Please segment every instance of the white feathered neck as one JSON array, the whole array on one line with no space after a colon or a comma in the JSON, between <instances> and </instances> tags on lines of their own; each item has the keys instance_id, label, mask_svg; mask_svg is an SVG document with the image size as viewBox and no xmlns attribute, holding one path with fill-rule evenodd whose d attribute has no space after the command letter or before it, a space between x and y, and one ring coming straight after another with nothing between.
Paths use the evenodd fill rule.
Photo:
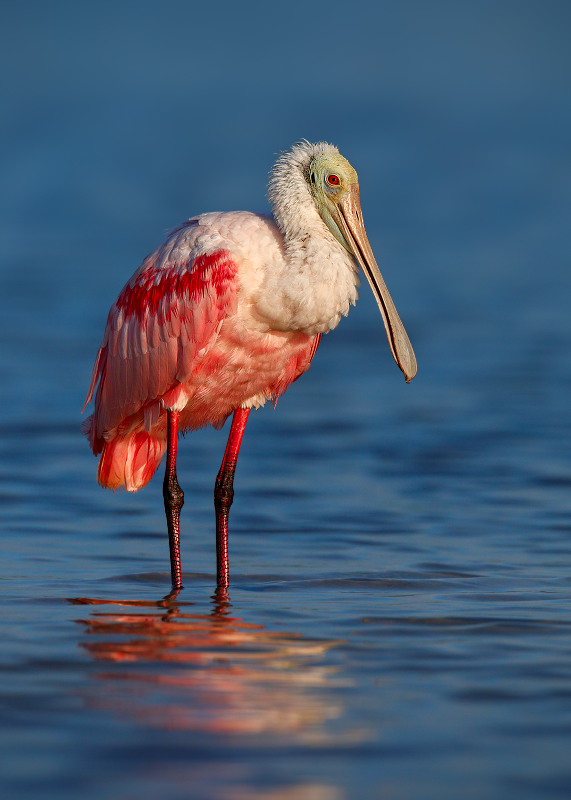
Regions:
<instances>
[{"instance_id":1,"label":"white feathered neck","mask_svg":"<svg viewBox=\"0 0 571 800\"><path fill-rule=\"evenodd\" d=\"M329 230L320 215L309 185L310 164L317 155L339 153L336 147L325 142L313 143L303 141L279 157L270 175L268 194L276 222L282 234L285 260L280 271L267 277L262 305L265 314L271 317L273 325L280 330L292 329L303 330L311 334L326 332L337 325L341 316L347 314L350 304L355 304L359 282L356 261L335 238Z\"/></svg>"}]
</instances>

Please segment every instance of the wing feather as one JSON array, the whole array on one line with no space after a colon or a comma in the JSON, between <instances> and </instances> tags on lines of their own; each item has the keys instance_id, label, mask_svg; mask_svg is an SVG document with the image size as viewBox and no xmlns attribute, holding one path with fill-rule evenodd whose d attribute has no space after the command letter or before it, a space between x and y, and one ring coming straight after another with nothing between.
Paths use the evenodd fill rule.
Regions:
<instances>
[{"instance_id":1,"label":"wing feather","mask_svg":"<svg viewBox=\"0 0 571 800\"><path fill-rule=\"evenodd\" d=\"M223 319L235 310L239 280L237 259L224 245L224 239L210 236L217 246L205 250L200 241L201 226L195 221L191 221L173 232L162 247L148 257L126 285L110 312L102 345L97 356L86 404L91 400L97 384L93 430L91 440L95 453L101 449L103 439L110 439L117 428L131 416L144 409L145 428L157 420L160 397L191 376L197 352L209 348Z\"/></svg>"}]
</instances>

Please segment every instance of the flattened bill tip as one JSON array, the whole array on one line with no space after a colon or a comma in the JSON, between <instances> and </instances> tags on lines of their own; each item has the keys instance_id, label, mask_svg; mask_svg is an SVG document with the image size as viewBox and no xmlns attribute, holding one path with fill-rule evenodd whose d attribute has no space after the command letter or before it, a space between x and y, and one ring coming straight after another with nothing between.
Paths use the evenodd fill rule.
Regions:
<instances>
[{"instance_id":1,"label":"flattened bill tip","mask_svg":"<svg viewBox=\"0 0 571 800\"><path fill-rule=\"evenodd\" d=\"M366 233L361 212L357 185L341 204L334 218L351 248L352 252L366 277L377 301L383 320L390 347L395 361L403 373L407 384L416 376L417 364L413 349L405 329L401 321L377 264Z\"/></svg>"}]
</instances>

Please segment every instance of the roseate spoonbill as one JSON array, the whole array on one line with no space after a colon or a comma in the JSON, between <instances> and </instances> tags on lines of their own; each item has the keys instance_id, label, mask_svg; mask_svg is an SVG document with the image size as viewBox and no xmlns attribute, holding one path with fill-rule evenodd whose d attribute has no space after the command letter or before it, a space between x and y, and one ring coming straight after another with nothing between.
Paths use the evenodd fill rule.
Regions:
<instances>
[{"instance_id":1,"label":"roseate spoonbill","mask_svg":"<svg viewBox=\"0 0 571 800\"><path fill-rule=\"evenodd\" d=\"M95 411L82 426L95 455L101 453L97 477L101 486L136 491L147 485L167 451L163 492L169 539L173 588L182 589L179 526L183 495L176 476L177 432L210 424L218 430L233 413L228 441L214 490L218 586L228 586L228 516L233 497L233 479L241 441L250 410L278 397L308 369L323 334L334 328L357 299L358 265L364 273L379 305L393 357L409 383L416 373L415 354L375 261L363 224L356 171L332 144L301 142L279 157L270 176L269 195L274 217L247 212L209 213L194 217L175 229L155 252L147 257L125 286L110 311L85 404L95 395Z\"/></svg>"}]
</instances>

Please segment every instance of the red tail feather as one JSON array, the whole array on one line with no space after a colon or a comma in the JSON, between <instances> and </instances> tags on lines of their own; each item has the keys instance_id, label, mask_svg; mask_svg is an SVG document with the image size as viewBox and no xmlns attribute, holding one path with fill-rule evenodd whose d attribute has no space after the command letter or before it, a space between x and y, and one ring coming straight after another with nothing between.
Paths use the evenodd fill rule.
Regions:
<instances>
[{"instance_id":1,"label":"red tail feather","mask_svg":"<svg viewBox=\"0 0 571 800\"><path fill-rule=\"evenodd\" d=\"M160 464L166 449L166 442L164 437L158 438L145 431L132 432L124 437L118 436L111 441L105 442L100 459L98 470L98 481L101 486L114 490L123 487L132 492L137 491L147 484Z\"/></svg>"}]
</instances>

